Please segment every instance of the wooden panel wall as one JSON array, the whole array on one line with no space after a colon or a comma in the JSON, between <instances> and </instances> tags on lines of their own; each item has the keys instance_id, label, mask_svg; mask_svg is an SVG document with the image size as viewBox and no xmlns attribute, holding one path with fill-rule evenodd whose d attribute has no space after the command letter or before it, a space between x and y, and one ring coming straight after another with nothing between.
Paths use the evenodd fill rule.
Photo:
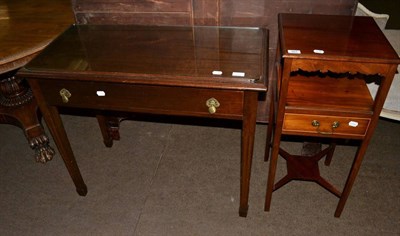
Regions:
<instances>
[{"instance_id":1,"label":"wooden panel wall","mask_svg":"<svg viewBox=\"0 0 400 236\"><path fill-rule=\"evenodd\" d=\"M351 15L355 13L358 0L72 0L72 5L75 16L75 19L78 24L139 24L162 25L212 25L235 26L251 26L266 27L269 31L269 77L273 79L273 65L274 61L278 35L277 18L278 13L290 12L295 13L320 14ZM267 101L260 103L258 120L261 122L266 122L268 109Z\"/></svg>"},{"instance_id":2,"label":"wooden panel wall","mask_svg":"<svg viewBox=\"0 0 400 236\"><path fill-rule=\"evenodd\" d=\"M192 15L193 13L192 2L188 0L72 0L74 14L75 12L76 22L80 24L147 24L158 25L163 24L167 25L171 24L186 25L192 24Z\"/></svg>"}]
</instances>

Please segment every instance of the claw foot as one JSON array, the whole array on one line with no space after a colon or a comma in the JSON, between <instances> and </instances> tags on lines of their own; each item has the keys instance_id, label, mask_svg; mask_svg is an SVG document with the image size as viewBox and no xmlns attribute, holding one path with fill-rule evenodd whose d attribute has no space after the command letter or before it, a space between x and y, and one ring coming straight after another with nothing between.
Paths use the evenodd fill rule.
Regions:
<instances>
[{"instance_id":1,"label":"claw foot","mask_svg":"<svg viewBox=\"0 0 400 236\"><path fill-rule=\"evenodd\" d=\"M45 135L41 135L32 139L31 139L29 143L31 148L35 150L35 155L36 161L41 163L45 163L48 161L52 160L53 157L55 153L54 149L49 146L49 140L47 136Z\"/></svg>"}]
</instances>

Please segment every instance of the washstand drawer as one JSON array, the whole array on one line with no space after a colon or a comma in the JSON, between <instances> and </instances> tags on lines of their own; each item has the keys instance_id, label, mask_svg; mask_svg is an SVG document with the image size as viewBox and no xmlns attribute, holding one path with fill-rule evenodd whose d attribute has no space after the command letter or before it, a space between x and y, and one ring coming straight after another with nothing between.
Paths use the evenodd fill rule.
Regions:
<instances>
[{"instance_id":1,"label":"washstand drawer","mask_svg":"<svg viewBox=\"0 0 400 236\"><path fill-rule=\"evenodd\" d=\"M243 100L244 96L243 91L181 87L126 84L97 82L75 81L66 81L60 80L48 81L39 83L46 100L50 105L72 107L77 107L110 110L117 110L138 112L164 114L225 117L241 119L243 112Z\"/></svg>"},{"instance_id":2,"label":"washstand drawer","mask_svg":"<svg viewBox=\"0 0 400 236\"><path fill-rule=\"evenodd\" d=\"M293 114L289 113L285 115L283 125L283 133L290 134L308 135L319 136L324 136L341 137L346 136L356 138L360 138L364 136L368 128L370 122L369 118L350 117L334 116L311 115L307 114Z\"/></svg>"}]
</instances>

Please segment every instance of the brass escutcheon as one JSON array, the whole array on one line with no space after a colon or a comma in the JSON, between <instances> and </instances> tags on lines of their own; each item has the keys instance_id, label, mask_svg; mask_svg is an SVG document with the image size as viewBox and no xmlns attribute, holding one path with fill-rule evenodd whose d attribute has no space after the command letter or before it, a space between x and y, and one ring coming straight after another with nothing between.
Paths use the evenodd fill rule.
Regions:
<instances>
[{"instance_id":1,"label":"brass escutcheon","mask_svg":"<svg viewBox=\"0 0 400 236\"><path fill-rule=\"evenodd\" d=\"M217 99L213 98L211 98L206 101L206 105L208 108L209 113L212 114L216 113L217 109L220 105L220 104Z\"/></svg>"},{"instance_id":2,"label":"brass escutcheon","mask_svg":"<svg viewBox=\"0 0 400 236\"><path fill-rule=\"evenodd\" d=\"M334 121L332 124L332 129L337 128L339 127L340 123L339 121Z\"/></svg>"},{"instance_id":3,"label":"brass escutcheon","mask_svg":"<svg viewBox=\"0 0 400 236\"><path fill-rule=\"evenodd\" d=\"M59 93L62 99L63 103L67 103L69 102L69 98L73 95L66 89L65 88L61 89Z\"/></svg>"},{"instance_id":4,"label":"brass escutcheon","mask_svg":"<svg viewBox=\"0 0 400 236\"><path fill-rule=\"evenodd\" d=\"M320 124L318 120L314 120L310 123L313 125L311 126L318 127Z\"/></svg>"}]
</instances>

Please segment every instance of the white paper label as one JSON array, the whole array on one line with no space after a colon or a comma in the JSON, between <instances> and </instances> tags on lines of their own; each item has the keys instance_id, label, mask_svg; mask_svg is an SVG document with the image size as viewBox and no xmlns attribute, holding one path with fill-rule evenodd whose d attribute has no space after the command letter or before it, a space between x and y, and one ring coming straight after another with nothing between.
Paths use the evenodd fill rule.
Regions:
<instances>
[{"instance_id":1,"label":"white paper label","mask_svg":"<svg viewBox=\"0 0 400 236\"><path fill-rule=\"evenodd\" d=\"M211 74L216 75L221 75L224 73L222 71L218 71L216 70L211 72L213 73Z\"/></svg>"},{"instance_id":2,"label":"white paper label","mask_svg":"<svg viewBox=\"0 0 400 236\"><path fill-rule=\"evenodd\" d=\"M99 97L105 96L105 92L103 91L98 91L96 92L97 96L101 96Z\"/></svg>"},{"instance_id":3,"label":"white paper label","mask_svg":"<svg viewBox=\"0 0 400 236\"><path fill-rule=\"evenodd\" d=\"M352 127L357 127L358 126L358 122L354 121L351 121L347 124Z\"/></svg>"},{"instance_id":4,"label":"white paper label","mask_svg":"<svg viewBox=\"0 0 400 236\"><path fill-rule=\"evenodd\" d=\"M245 73L243 72L232 72L232 76L239 77L244 77L245 75Z\"/></svg>"},{"instance_id":5,"label":"white paper label","mask_svg":"<svg viewBox=\"0 0 400 236\"><path fill-rule=\"evenodd\" d=\"M316 49L314 49L313 52L317 54L324 54L324 50Z\"/></svg>"},{"instance_id":6,"label":"white paper label","mask_svg":"<svg viewBox=\"0 0 400 236\"><path fill-rule=\"evenodd\" d=\"M291 54L301 54L301 51L299 50L288 50L288 53Z\"/></svg>"}]
</instances>

